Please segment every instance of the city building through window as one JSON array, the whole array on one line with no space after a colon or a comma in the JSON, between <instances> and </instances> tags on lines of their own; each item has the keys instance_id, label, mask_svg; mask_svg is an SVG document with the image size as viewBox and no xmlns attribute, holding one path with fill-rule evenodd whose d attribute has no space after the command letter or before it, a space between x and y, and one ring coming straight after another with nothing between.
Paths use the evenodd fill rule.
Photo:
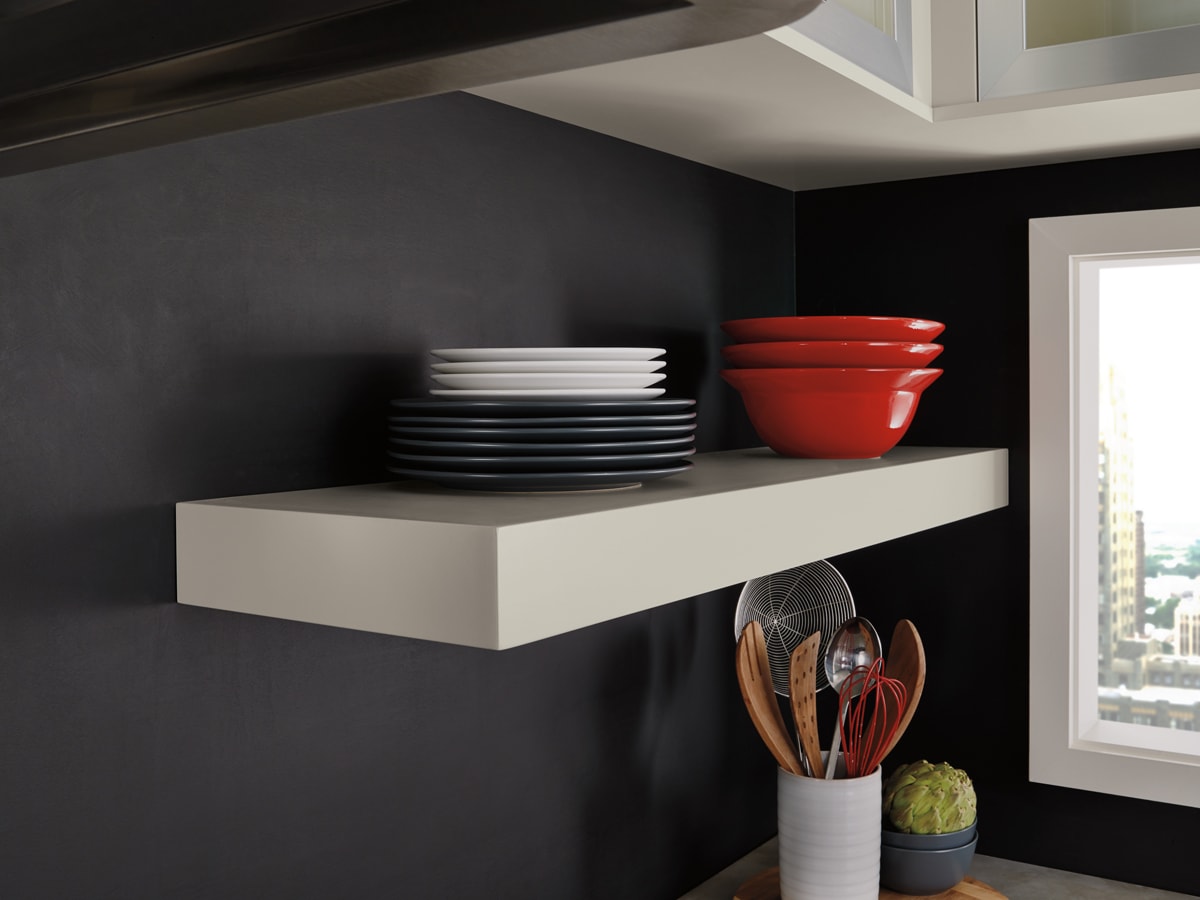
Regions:
<instances>
[{"instance_id":1,"label":"city building through window","mask_svg":"<svg viewBox=\"0 0 1200 900\"><path fill-rule=\"evenodd\" d=\"M1200 334L1200 259L1172 256L1115 260L1100 265L1095 282L1096 297L1081 297L1081 302L1096 305L1099 350L1098 405L1100 552L1096 602L1101 625L1098 641L1098 696L1101 719L1188 731L1200 731L1200 685L1193 686L1192 675L1200 672L1200 493L1200 420L1189 397L1196 380L1195 337Z\"/></svg>"}]
</instances>

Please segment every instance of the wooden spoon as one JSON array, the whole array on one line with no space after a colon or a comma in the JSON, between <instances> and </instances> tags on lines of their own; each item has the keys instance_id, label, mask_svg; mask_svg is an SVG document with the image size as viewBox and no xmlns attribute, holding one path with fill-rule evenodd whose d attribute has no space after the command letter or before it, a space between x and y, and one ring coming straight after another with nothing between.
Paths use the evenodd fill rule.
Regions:
<instances>
[{"instance_id":1,"label":"wooden spoon","mask_svg":"<svg viewBox=\"0 0 1200 900\"><path fill-rule=\"evenodd\" d=\"M752 620L745 626L737 644L736 667L739 684L745 705L759 734L781 768L795 775L803 775L801 763L792 743L774 692L765 638L760 622Z\"/></svg>"},{"instance_id":2,"label":"wooden spoon","mask_svg":"<svg viewBox=\"0 0 1200 900\"><path fill-rule=\"evenodd\" d=\"M900 680L907 691L907 698L903 711L898 710L895 698L885 698L886 710L889 720L899 716L899 725L884 751L882 760L892 751L907 729L922 695L926 673L926 661L923 645L915 626L910 620L904 619L896 624L885 661L886 676Z\"/></svg>"},{"instance_id":3,"label":"wooden spoon","mask_svg":"<svg viewBox=\"0 0 1200 900\"><path fill-rule=\"evenodd\" d=\"M798 645L791 656L789 674L789 689L791 710L796 727L801 752L808 763L813 777L825 778L825 767L822 759L816 713L816 691L815 682L820 634L817 630Z\"/></svg>"}]
</instances>

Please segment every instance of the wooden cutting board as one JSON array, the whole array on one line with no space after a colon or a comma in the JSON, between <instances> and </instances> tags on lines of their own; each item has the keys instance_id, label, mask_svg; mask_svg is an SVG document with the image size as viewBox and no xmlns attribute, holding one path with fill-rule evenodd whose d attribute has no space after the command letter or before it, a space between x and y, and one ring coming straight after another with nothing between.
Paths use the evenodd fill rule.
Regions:
<instances>
[{"instance_id":1,"label":"wooden cutting board","mask_svg":"<svg viewBox=\"0 0 1200 900\"><path fill-rule=\"evenodd\" d=\"M775 867L763 872L741 885L733 900L780 900L779 868ZM926 895L924 900L1007 900L1006 896L980 881L967 876L962 882L947 891L934 895ZM879 894L880 900L904 900L910 896L898 893L882 887Z\"/></svg>"}]
</instances>

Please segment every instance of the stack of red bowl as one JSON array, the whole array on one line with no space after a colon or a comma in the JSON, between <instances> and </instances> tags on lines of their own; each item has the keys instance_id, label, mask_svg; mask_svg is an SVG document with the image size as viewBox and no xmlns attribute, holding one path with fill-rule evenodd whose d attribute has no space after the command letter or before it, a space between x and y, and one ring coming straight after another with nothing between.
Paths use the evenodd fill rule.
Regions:
<instances>
[{"instance_id":1,"label":"stack of red bowl","mask_svg":"<svg viewBox=\"0 0 1200 900\"><path fill-rule=\"evenodd\" d=\"M750 419L760 438L780 456L838 459L875 458L896 446L912 422L922 391L940 377L942 370L928 367L944 347L933 342L946 325L926 319L874 316L788 316L731 320L720 326L736 342L721 350L727 368L720 373L740 393Z\"/></svg>"}]
</instances>

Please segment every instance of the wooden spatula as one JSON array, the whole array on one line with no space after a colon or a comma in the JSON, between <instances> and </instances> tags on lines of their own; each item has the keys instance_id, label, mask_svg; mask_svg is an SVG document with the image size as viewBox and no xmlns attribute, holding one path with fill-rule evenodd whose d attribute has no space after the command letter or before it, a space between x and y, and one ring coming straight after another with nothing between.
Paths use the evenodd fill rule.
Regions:
<instances>
[{"instance_id":1,"label":"wooden spatula","mask_svg":"<svg viewBox=\"0 0 1200 900\"><path fill-rule=\"evenodd\" d=\"M798 645L793 652L790 660L789 677L790 705L798 736L800 750L809 765L812 775L817 778L825 778L825 768L822 759L816 713L816 690L815 683L820 633L816 631Z\"/></svg>"},{"instance_id":2,"label":"wooden spatula","mask_svg":"<svg viewBox=\"0 0 1200 900\"><path fill-rule=\"evenodd\" d=\"M736 661L737 676L743 699L755 727L780 767L794 775L803 775L802 767L789 735L774 692L765 638L760 622L752 621L745 626L737 644Z\"/></svg>"},{"instance_id":3,"label":"wooden spatula","mask_svg":"<svg viewBox=\"0 0 1200 900\"><path fill-rule=\"evenodd\" d=\"M907 693L907 699L903 711L897 709L894 700L888 699L887 715L890 719L899 716L900 721L895 733L883 752L884 759L892 751L907 729L922 695L926 673L926 661L923 645L915 626L910 620L903 619L895 626L885 661L885 675L899 680L903 683Z\"/></svg>"}]
</instances>

